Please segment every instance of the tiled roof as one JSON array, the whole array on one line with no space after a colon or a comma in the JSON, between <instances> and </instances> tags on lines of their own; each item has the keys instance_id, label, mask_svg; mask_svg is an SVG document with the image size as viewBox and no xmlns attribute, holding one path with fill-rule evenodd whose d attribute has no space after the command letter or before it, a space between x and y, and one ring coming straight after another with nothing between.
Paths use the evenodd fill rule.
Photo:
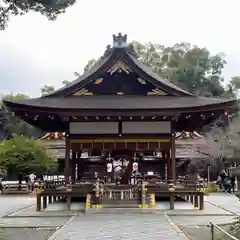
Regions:
<instances>
[{"instance_id":1,"label":"tiled roof","mask_svg":"<svg viewBox=\"0 0 240 240\"><path fill-rule=\"evenodd\" d=\"M194 97L190 96L186 97L166 96L129 96L107 95L97 96L89 96L67 97L60 97L38 98L26 100L12 101L4 101L10 108L13 103L15 107L18 106L30 106L38 108L59 109L84 109L82 110L99 109L109 110L116 109L140 109L138 110L155 109L167 110L176 109L190 108L201 107L216 107L220 104L233 104L237 101L234 99L211 98L201 97Z\"/></svg>"}]
</instances>

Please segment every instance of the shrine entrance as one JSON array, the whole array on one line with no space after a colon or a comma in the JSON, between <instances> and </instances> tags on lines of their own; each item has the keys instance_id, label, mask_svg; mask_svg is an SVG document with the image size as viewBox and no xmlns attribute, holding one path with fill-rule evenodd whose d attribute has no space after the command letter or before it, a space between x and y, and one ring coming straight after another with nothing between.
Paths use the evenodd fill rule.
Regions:
<instances>
[{"instance_id":1,"label":"shrine entrance","mask_svg":"<svg viewBox=\"0 0 240 240\"><path fill-rule=\"evenodd\" d=\"M119 149L117 150L113 150L111 153L111 158L109 159L112 165L112 178L114 181L115 182L119 179L122 184L128 184L130 180L132 173L132 164L134 156L134 152L132 150L126 149Z\"/></svg>"}]
</instances>

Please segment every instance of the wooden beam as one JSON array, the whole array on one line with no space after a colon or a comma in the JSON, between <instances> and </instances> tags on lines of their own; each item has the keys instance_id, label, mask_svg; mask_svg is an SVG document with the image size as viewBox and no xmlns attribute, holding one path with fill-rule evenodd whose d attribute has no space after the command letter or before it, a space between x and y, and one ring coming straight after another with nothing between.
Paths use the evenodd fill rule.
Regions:
<instances>
[{"instance_id":1,"label":"wooden beam","mask_svg":"<svg viewBox=\"0 0 240 240\"><path fill-rule=\"evenodd\" d=\"M142 139L119 138L111 139L106 139L100 138L98 139L71 139L70 142L73 143L116 143L114 142L119 143L134 143L134 142L139 143L160 142L165 143L169 143L170 141L170 139L168 138L162 138Z\"/></svg>"}]
</instances>

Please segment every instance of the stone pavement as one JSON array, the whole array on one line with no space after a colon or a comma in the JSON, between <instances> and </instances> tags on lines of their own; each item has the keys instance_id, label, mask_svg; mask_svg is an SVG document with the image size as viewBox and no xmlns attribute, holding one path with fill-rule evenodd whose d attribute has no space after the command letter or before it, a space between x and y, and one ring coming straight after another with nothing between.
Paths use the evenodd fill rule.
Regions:
<instances>
[{"instance_id":1,"label":"stone pavement","mask_svg":"<svg viewBox=\"0 0 240 240\"><path fill-rule=\"evenodd\" d=\"M221 193L211 195L206 197L205 210L201 211L192 208L188 209L188 204L184 203L177 203L178 210L170 211L165 208L166 203L158 203L156 211L152 214L147 212L143 214L129 210L124 214L85 214L79 211L70 211L72 212L62 211L65 206L56 205L52 205L48 211L37 213L35 206L27 207L35 203L35 199L24 197L0 197L0 204L5 207L0 210L1 216L6 215L0 218L0 239L3 233L6 240L41 240L49 238L49 240L72 240L79 239L86 240L99 239L103 240L112 239L132 239L162 239L183 240L189 239L206 240L210 239L210 231L206 226L210 220L217 224L224 224L233 222L235 219L235 209L238 210L239 200L233 195ZM82 203L77 203L79 208L83 208ZM15 212L10 214L5 215L10 212ZM20 211L19 208L25 208Z\"/></svg>"},{"instance_id":2,"label":"stone pavement","mask_svg":"<svg viewBox=\"0 0 240 240\"><path fill-rule=\"evenodd\" d=\"M14 212L20 209L28 207L34 204L35 204L36 200L32 198L30 198L26 196L0 196L0 217L1 217L12 212Z\"/></svg>"},{"instance_id":3,"label":"stone pavement","mask_svg":"<svg viewBox=\"0 0 240 240\"><path fill-rule=\"evenodd\" d=\"M77 216L73 218L71 222L54 235L51 239L64 240L70 239L73 240L77 240L80 238L86 240L118 240L122 239L131 240L151 239L180 240L185 240L187 239L184 234L177 230L175 225L164 215L144 214L135 214L107 215L93 215Z\"/></svg>"},{"instance_id":4,"label":"stone pavement","mask_svg":"<svg viewBox=\"0 0 240 240\"><path fill-rule=\"evenodd\" d=\"M228 211L234 214L239 215L240 215L240 202L238 198L235 195L223 192L218 192L220 193L215 193L208 195L210 196L205 196L205 201L213 205Z\"/></svg>"}]
</instances>

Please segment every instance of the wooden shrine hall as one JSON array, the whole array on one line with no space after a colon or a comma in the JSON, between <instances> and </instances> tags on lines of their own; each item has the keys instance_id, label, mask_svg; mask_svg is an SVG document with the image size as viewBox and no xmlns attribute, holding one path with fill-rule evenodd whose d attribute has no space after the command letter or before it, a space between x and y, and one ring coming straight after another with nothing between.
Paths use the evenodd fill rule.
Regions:
<instances>
[{"instance_id":1,"label":"wooden shrine hall","mask_svg":"<svg viewBox=\"0 0 240 240\"><path fill-rule=\"evenodd\" d=\"M175 141L176 151L175 155L176 163L176 172L177 176L182 176L186 175L187 171L186 169L190 161L208 160L209 156L205 153L207 148L207 142L202 135L194 131L195 132L175 132ZM79 181L84 178L86 178L86 175L93 176L94 172L98 172L100 167L103 176L107 174L103 171L106 170L106 164L109 154L106 155L106 152L94 151L89 151L83 152L76 157L75 165L71 168L77 171L72 171L72 175L71 177L72 181ZM61 177L64 173L65 145L65 132L52 132L45 134L39 139L42 143L53 155L56 159L57 163L57 172ZM166 162L162 161L161 152L146 151L142 153L141 157L139 152L136 153L138 156L139 169L144 173L151 172L155 172L159 173L162 178L165 179L168 177L166 176L167 170ZM112 156L112 164L117 166L118 162L119 156ZM124 161L120 164L126 165Z\"/></svg>"},{"instance_id":2,"label":"wooden shrine hall","mask_svg":"<svg viewBox=\"0 0 240 240\"><path fill-rule=\"evenodd\" d=\"M66 86L46 96L26 100L10 101L4 100L4 104L19 117L30 124L48 132L66 132L65 139L66 148L65 153L65 176L68 183L74 176L76 159L85 151L93 152L97 155L105 156L105 159L121 155L128 156L128 162L123 174L124 184L128 183L129 177L132 171L132 163L140 156L158 152L162 153L160 159L167 164L167 178L176 181L175 138L175 132L190 131L196 131L221 117L227 125L228 115L236 109L236 100L232 99L197 97L175 85L169 80L158 75L140 61L132 45L127 42L127 35L118 34L113 36L113 44L108 46L103 55L90 70ZM156 169L164 166L155 164Z\"/></svg>"}]
</instances>

